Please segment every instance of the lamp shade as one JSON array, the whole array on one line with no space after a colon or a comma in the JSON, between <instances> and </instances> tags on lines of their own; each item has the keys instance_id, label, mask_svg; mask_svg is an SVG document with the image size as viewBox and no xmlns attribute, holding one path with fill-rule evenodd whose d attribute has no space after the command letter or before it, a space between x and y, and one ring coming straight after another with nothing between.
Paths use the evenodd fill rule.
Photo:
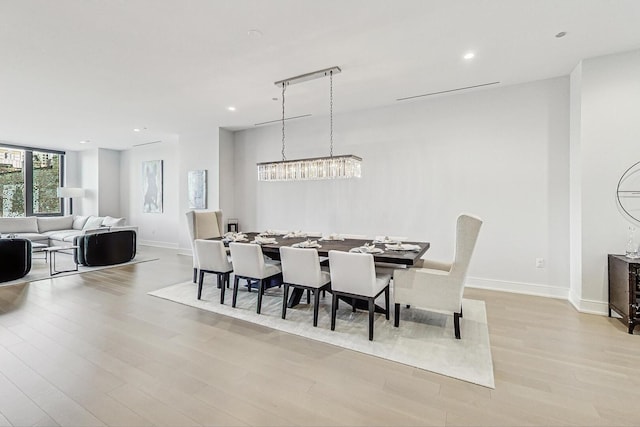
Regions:
<instances>
[{"instance_id":1,"label":"lamp shade","mask_svg":"<svg viewBox=\"0 0 640 427\"><path fill-rule=\"evenodd\" d=\"M57 197L63 198L84 197L85 191L83 188L61 187L57 187Z\"/></svg>"}]
</instances>

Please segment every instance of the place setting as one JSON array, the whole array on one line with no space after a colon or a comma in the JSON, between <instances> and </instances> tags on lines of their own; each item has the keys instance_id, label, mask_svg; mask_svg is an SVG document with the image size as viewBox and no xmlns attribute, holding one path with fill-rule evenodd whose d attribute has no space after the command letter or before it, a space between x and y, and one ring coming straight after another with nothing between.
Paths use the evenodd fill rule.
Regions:
<instances>
[{"instance_id":1,"label":"place setting","mask_svg":"<svg viewBox=\"0 0 640 427\"><path fill-rule=\"evenodd\" d=\"M313 240L307 239L307 240L291 245L292 247L297 248L312 248L317 249L322 247L318 242L317 240Z\"/></svg>"},{"instance_id":2,"label":"place setting","mask_svg":"<svg viewBox=\"0 0 640 427\"><path fill-rule=\"evenodd\" d=\"M225 243L236 242L244 242L248 241L247 234L240 232L228 232L223 235L222 241Z\"/></svg>"}]
</instances>

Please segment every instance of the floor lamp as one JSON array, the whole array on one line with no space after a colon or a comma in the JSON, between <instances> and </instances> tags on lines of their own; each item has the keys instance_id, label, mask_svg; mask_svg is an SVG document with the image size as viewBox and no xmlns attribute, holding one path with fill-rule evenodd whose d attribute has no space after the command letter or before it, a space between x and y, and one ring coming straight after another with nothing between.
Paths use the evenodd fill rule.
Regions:
<instances>
[{"instance_id":1,"label":"floor lamp","mask_svg":"<svg viewBox=\"0 0 640 427\"><path fill-rule=\"evenodd\" d=\"M57 196L60 198L68 198L69 202L70 214L73 214L72 198L77 197L84 197L85 193L85 190L81 188L63 187L57 187Z\"/></svg>"}]
</instances>

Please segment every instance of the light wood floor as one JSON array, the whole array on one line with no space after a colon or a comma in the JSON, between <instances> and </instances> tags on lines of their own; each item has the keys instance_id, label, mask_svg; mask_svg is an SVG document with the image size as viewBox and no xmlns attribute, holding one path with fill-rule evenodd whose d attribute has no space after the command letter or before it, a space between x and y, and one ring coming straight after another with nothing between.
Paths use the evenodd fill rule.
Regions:
<instances>
[{"instance_id":1,"label":"light wood floor","mask_svg":"<svg viewBox=\"0 0 640 427\"><path fill-rule=\"evenodd\" d=\"M486 300L496 381L493 390L240 321L145 295L148 291L190 279L191 259L167 250L140 248L147 254L157 254L161 260L10 287L0 287L0 425L138 426L247 425L295 425L314 426L337 425L586 425L639 425L640 335L630 336L618 320L578 313L565 301L468 289L465 297Z\"/></svg>"}]
</instances>

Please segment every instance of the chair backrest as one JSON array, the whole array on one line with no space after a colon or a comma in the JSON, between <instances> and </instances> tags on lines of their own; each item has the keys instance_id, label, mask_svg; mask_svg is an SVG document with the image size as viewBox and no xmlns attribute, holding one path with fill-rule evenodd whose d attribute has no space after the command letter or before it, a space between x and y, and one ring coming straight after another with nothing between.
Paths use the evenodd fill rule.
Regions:
<instances>
[{"instance_id":1,"label":"chair backrest","mask_svg":"<svg viewBox=\"0 0 640 427\"><path fill-rule=\"evenodd\" d=\"M193 253L194 267L197 267L198 261L194 241L197 239L205 239L219 237L222 235L222 211L195 211L194 210L186 212L188 230L190 238L190 242Z\"/></svg>"},{"instance_id":2,"label":"chair backrest","mask_svg":"<svg viewBox=\"0 0 640 427\"><path fill-rule=\"evenodd\" d=\"M331 280L331 286L333 290L366 296L373 296L376 283L376 277L374 259L371 254L353 253L331 250L329 253L329 257Z\"/></svg>"},{"instance_id":3,"label":"chair backrest","mask_svg":"<svg viewBox=\"0 0 640 427\"><path fill-rule=\"evenodd\" d=\"M261 278L263 273L265 264L262 249L258 244L232 242L229 245L234 269L234 273L238 276L256 278Z\"/></svg>"},{"instance_id":4,"label":"chair backrest","mask_svg":"<svg viewBox=\"0 0 640 427\"><path fill-rule=\"evenodd\" d=\"M227 255L223 242L218 240L209 240L197 239L195 242L195 252L197 253L198 267L200 269L217 272L228 272L233 269L232 265L229 261Z\"/></svg>"},{"instance_id":5,"label":"chair backrest","mask_svg":"<svg viewBox=\"0 0 640 427\"><path fill-rule=\"evenodd\" d=\"M462 214L457 218L456 241L456 247L454 261L451 270L451 275L465 277L468 269L472 254L474 250L480 229L483 222L479 217L468 214Z\"/></svg>"},{"instance_id":6,"label":"chair backrest","mask_svg":"<svg viewBox=\"0 0 640 427\"><path fill-rule=\"evenodd\" d=\"M291 284L296 284L310 286L318 286L320 281L321 273L318 252L314 249L296 248L284 246L280 248L281 264L283 275L283 282Z\"/></svg>"}]
</instances>

